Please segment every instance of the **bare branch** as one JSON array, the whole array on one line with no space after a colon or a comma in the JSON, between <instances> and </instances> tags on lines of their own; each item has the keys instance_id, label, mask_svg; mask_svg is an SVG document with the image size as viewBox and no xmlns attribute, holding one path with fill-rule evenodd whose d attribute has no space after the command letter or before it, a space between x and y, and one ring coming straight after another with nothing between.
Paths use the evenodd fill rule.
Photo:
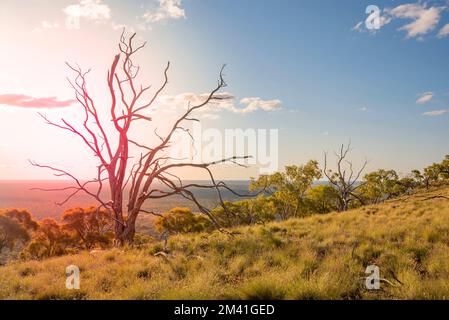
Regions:
<instances>
[{"instance_id":1,"label":"bare branch","mask_svg":"<svg viewBox=\"0 0 449 320\"><path fill-rule=\"evenodd\" d=\"M115 130L111 133L105 131L96 106L88 90L86 78L90 71L84 72L78 65L66 64L74 75L74 80L67 79L71 87L84 115L79 129L62 118L60 124L51 121L40 113L46 123L69 132L78 136L99 161L96 170L96 178L83 183L69 172L52 166L38 164L30 161L33 166L51 170L56 177L68 177L74 182L73 186L56 189L40 190L47 191L69 191L70 193L60 204L66 203L80 192L87 194L99 202L99 208L105 208L115 222L114 229L116 244L122 244L132 241L135 231L135 223L139 213L158 214L143 209L146 200L178 195L194 203L203 214L207 215L216 226L221 229L208 208L201 204L190 188L207 188L215 190L222 206L226 209L222 192L226 190L240 196L222 181L216 182L210 167L218 164L229 163L247 167L237 161L251 158L247 156L237 156L206 163L175 162L188 160L167 156L167 149L174 144L172 140L175 131L181 131L194 139L189 129L182 126L188 121L200 121L192 114L211 103L229 98L217 94L226 84L224 77L224 66L220 69L218 82L202 102L194 106L188 105L187 110L170 126L166 135L159 135L156 128L154 132L160 141L154 146L149 146L145 143L137 142L129 137L130 130L136 121L151 123L153 119L143 111L151 107L168 84L168 73L170 66L169 61L164 70L164 80L157 90L149 97L145 97L151 86L136 83L141 68L133 63L135 54L146 46L146 42L135 46L135 32L128 39L123 28L118 45L119 53L115 55L107 74L108 95L110 96L110 119ZM169 171L181 167L198 168L209 174L210 184L183 184L181 179ZM130 152L130 144L144 150L136 162L132 163L133 156ZM124 200L125 190L129 187L128 201ZM107 201L101 198L106 191L110 197ZM156 181L163 184L165 191L155 185Z\"/></svg>"}]
</instances>

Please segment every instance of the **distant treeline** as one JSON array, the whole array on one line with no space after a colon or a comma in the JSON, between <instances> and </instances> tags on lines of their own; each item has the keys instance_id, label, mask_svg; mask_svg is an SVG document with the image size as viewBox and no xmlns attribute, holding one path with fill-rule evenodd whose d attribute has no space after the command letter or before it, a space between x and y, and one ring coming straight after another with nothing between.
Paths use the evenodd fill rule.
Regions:
<instances>
[{"instance_id":1,"label":"distant treeline","mask_svg":"<svg viewBox=\"0 0 449 320\"><path fill-rule=\"evenodd\" d=\"M376 204L405 194L409 194L418 188L429 188L434 185L446 183L449 178L449 154L439 163L435 163L427 167L422 171L414 170L402 177L394 170L381 169L365 174L361 177L364 166L357 172L354 171L352 163L346 160L347 150L342 149L337 155L336 170L321 169L317 161L312 160L303 165L298 166L294 165L286 166L284 171L261 176L256 180L252 180L249 187L251 191L262 191L257 197L231 202L225 202L223 206L219 206L212 210L213 221L201 214L192 213L188 208L175 208L159 217L155 223L161 232L178 233L206 231L221 227L231 227L239 225L248 225L292 218L304 217L314 214L322 214L334 211L344 211L364 205ZM328 178L328 184L316 184L315 181L324 177Z\"/></svg>"}]
</instances>

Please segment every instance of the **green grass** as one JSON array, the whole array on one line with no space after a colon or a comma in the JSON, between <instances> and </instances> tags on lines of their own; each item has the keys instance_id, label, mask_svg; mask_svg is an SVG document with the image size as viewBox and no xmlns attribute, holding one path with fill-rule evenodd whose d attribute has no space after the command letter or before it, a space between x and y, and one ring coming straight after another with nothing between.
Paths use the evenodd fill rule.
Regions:
<instances>
[{"instance_id":1,"label":"green grass","mask_svg":"<svg viewBox=\"0 0 449 320\"><path fill-rule=\"evenodd\" d=\"M334 213L256 226L232 229L233 236L219 232L178 236L170 238L168 246L171 253L167 256L154 256L163 246L159 243L150 244L140 248L116 249L91 254L87 252L40 261L14 262L0 268L0 299L449 299L449 201L444 199L421 200L430 194L449 194L449 189L440 189L427 194L423 193L399 199L375 206L368 206L343 213ZM364 285L365 267L373 263L380 267L381 277L388 281L382 281L380 290L367 290ZM65 267L72 264L79 266L81 270L81 290L65 290Z\"/></svg>"}]
</instances>

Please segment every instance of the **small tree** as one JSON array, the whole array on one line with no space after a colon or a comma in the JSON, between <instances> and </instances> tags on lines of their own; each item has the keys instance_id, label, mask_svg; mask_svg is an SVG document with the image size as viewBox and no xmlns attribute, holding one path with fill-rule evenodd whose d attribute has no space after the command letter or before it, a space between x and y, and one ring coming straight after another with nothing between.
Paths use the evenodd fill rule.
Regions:
<instances>
[{"instance_id":1,"label":"small tree","mask_svg":"<svg viewBox=\"0 0 449 320\"><path fill-rule=\"evenodd\" d=\"M146 113L167 85L170 62L164 70L164 82L155 92L149 94L151 87L135 83L141 67L134 65L133 59L135 54L146 45L134 46L135 33L127 40L123 31L119 45L120 53L115 56L107 75L108 93L110 97L109 115L116 134L106 134L103 117L88 88L86 78L90 70L84 73L80 68L67 64L75 74L75 79L70 82L85 118L80 129L63 118L61 123L56 123L41 115L47 123L73 134L80 138L88 149L98 160L97 172L94 179L83 182L67 171L51 166L30 162L35 166L52 170L56 176L69 178L74 181L74 186L63 189L72 191L68 197L59 204L64 203L80 192L84 192L95 199L101 208L106 210L114 221L115 244L120 245L133 242L135 231L136 219L142 212L151 213L143 209L143 204L150 200L179 195L195 204L200 212L208 216L212 222L216 223L211 211L196 198L191 188L208 188L216 191L222 204L221 189L229 189L224 182L217 182L212 174L211 167L215 165L247 158L247 156L238 157L236 156L207 163L178 162L167 154L174 141L174 133L178 132L187 134L193 139L185 124L194 121L200 121L194 117L194 113L211 103L230 98L226 95L218 92L226 86L221 68L217 85L205 97L203 101L195 105L186 105L187 109L173 124L163 137L154 130L155 135L161 141L155 145L148 145L148 141L138 142L131 137L131 131L137 121L152 123L152 118ZM202 169L210 178L210 184L184 184L172 171L177 168ZM132 144L141 150L138 160L133 163L129 148ZM108 198L103 196L103 189L107 189ZM130 191L126 199L125 187ZM161 190L160 183L165 189Z\"/></svg>"},{"instance_id":2,"label":"small tree","mask_svg":"<svg viewBox=\"0 0 449 320\"><path fill-rule=\"evenodd\" d=\"M445 157L439 165L440 169L440 174L442 178L447 179L449 178L449 155L446 155Z\"/></svg>"},{"instance_id":3,"label":"small tree","mask_svg":"<svg viewBox=\"0 0 449 320\"><path fill-rule=\"evenodd\" d=\"M113 236L112 229L113 231L113 221L106 210L99 210L93 206L89 208L75 208L67 210L62 214L62 227L69 232L74 233L77 242L81 243L85 248L89 249L97 245L99 245L103 247L109 245Z\"/></svg>"},{"instance_id":4,"label":"small tree","mask_svg":"<svg viewBox=\"0 0 449 320\"><path fill-rule=\"evenodd\" d=\"M25 242L29 240L29 235L24 227L17 221L9 217L0 214L0 253L6 248L13 249L17 242Z\"/></svg>"},{"instance_id":5,"label":"small tree","mask_svg":"<svg viewBox=\"0 0 449 320\"><path fill-rule=\"evenodd\" d=\"M429 189L431 185L439 180L441 172L441 165L437 163L435 163L423 169L423 181L426 188L427 189Z\"/></svg>"},{"instance_id":6,"label":"small tree","mask_svg":"<svg viewBox=\"0 0 449 320\"><path fill-rule=\"evenodd\" d=\"M324 167L323 172L332 186L336 187L339 197L339 211L346 211L354 200L358 200L363 203L363 200L356 194L356 190L363 185L359 180L359 179L367 164L366 160L360 169L355 172L353 168L353 163L347 159L351 143L349 142L347 146L343 144L338 152L335 152L336 160L336 171L327 168L327 152L324 153Z\"/></svg>"},{"instance_id":7,"label":"small tree","mask_svg":"<svg viewBox=\"0 0 449 320\"><path fill-rule=\"evenodd\" d=\"M73 244L71 237L55 219L47 218L39 222L39 227L34 237L33 238L24 249L20 255L25 258L39 259L49 257L62 255L67 253L67 248Z\"/></svg>"},{"instance_id":8,"label":"small tree","mask_svg":"<svg viewBox=\"0 0 449 320\"><path fill-rule=\"evenodd\" d=\"M273 197L280 206L280 210L283 218L285 219L291 216L298 216L305 212L300 209L304 206L304 202L307 190L311 187L314 181L321 178L322 174L318 166L318 161L312 160L303 165L297 166L296 165L286 166L284 172L278 172L271 175L260 176L257 180L251 182L250 187L251 190L255 190L263 188Z\"/></svg>"},{"instance_id":9,"label":"small tree","mask_svg":"<svg viewBox=\"0 0 449 320\"><path fill-rule=\"evenodd\" d=\"M32 233L38 228L37 222L33 219L31 215L28 211L19 209L5 209L0 211L0 252L7 247L13 249L16 244L21 243L22 245L29 241Z\"/></svg>"},{"instance_id":10,"label":"small tree","mask_svg":"<svg viewBox=\"0 0 449 320\"><path fill-rule=\"evenodd\" d=\"M192 213L189 208L172 208L169 212L165 213L156 219L156 226L159 232L163 233L174 234L184 233L199 232L206 231L210 226L212 222L203 215Z\"/></svg>"},{"instance_id":11,"label":"small tree","mask_svg":"<svg viewBox=\"0 0 449 320\"><path fill-rule=\"evenodd\" d=\"M249 225L268 222L266 221L274 220L278 209L276 205L276 201L273 196L259 196L259 197L226 203L226 212L222 207L218 207L213 210L214 215L221 225L228 227L232 227L242 225Z\"/></svg>"},{"instance_id":12,"label":"small tree","mask_svg":"<svg viewBox=\"0 0 449 320\"><path fill-rule=\"evenodd\" d=\"M318 185L311 188L307 191L307 198L308 206L310 213L317 213L322 214L337 210L339 209L339 196L337 190L333 186L329 185Z\"/></svg>"},{"instance_id":13,"label":"small tree","mask_svg":"<svg viewBox=\"0 0 449 320\"><path fill-rule=\"evenodd\" d=\"M366 202L376 204L392 198L404 193L407 186L401 182L398 175L395 170L389 170L379 169L379 170L366 174L363 179L363 186L359 189L360 195L364 200Z\"/></svg>"},{"instance_id":14,"label":"small tree","mask_svg":"<svg viewBox=\"0 0 449 320\"><path fill-rule=\"evenodd\" d=\"M444 159L439 163L434 163L424 168L422 174L419 170L413 169L412 174L414 178L418 183L422 185L427 189L429 189L431 185L441 180L449 179L449 155L446 155Z\"/></svg>"}]
</instances>

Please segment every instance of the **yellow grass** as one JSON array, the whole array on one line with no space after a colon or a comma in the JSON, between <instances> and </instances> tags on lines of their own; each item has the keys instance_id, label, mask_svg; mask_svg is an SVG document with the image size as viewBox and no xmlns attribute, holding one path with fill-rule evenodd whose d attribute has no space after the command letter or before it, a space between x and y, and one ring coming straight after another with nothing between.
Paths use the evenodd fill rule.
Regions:
<instances>
[{"instance_id":1,"label":"yellow grass","mask_svg":"<svg viewBox=\"0 0 449 320\"><path fill-rule=\"evenodd\" d=\"M257 226L237 228L233 237L223 233L199 234L172 237L169 242L171 254L167 257L153 255L163 247L156 243L141 248L117 249L91 254L87 252L40 261L15 262L0 268L0 299L449 299L449 200L438 198L422 201L427 196L439 194L449 194L449 189L441 189L428 193L423 193L374 206L367 206L344 213L334 213ZM373 263L380 267L382 281L380 290L367 290L364 285L365 267ZM81 290L67 290L65 286L65 267L72 264L79 266L81 270Z\"/></svg>"}]
</instances>

